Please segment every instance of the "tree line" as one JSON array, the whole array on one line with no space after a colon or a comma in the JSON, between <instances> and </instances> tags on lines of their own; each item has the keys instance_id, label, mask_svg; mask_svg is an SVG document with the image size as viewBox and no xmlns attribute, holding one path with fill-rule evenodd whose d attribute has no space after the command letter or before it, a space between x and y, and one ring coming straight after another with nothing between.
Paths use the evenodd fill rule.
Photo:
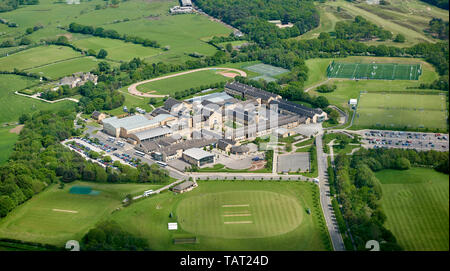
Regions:
<instances>
[{"instance_id":1,"label":"tree line","mask_svg":"<svg viewBox=\"0 0 450 271\"><path fill-rule=\"evenodd\" d=\"M406 170L413 166L427 166L448 174L449 168L448 152L443 152L431 151L421 152L414 150L390 149L361 149L351 156L343 155L338 155L335 161L335 173L333 176L331 184L341 206L342 216L346 220L357 250L365 250L365 243L369 240L379 240L382 250L402 250L402 248L397 242L395 237L384 225L387 218L382 209L380 203L382 196L381 182L375 177L374 172L386 169Z\"/></svg>"},{"instance_id":2,"label":"tree line","mask_svg":"<svg viewBox=\"0 0 450 271\"><path fill-rule=\"evenodd\" d=\"M67 30L70 32L96 36L104 38L108 38L122 40L126 42L130 42L136 44L140 44L146 47L160 48L160 44L156 41L135 36L125 34L121 35L115 30L105 30L104 28L78 24L73 22L69 26Z\"/></svg>"},{"instance_id":3,"label":"tree line","mask_svg":"<svg viewBox=\"0 0 450 271\"><path fill-rule=\"evenodd\" d=\"M39 0L1 0L0 3L0 12L4 12L11 11L16 9L21 5L37 5L39 4Z\"/></svg>"},{"instance_id":4,"label":"tree line","mask_svg":"<svg viewBox=\"0 0 450 271\"><path fill-rule=\"evenodd\" d=\"M86 160L80 155L63 146L60 142L72 136L79 136L81 131L74 128L73 123L76 114L67 110L57 112L41 111L30 114L24 114L18 120L25 125L19 136L12 153L6 163L0 166L0 217L5 216L16 207L42 191L52 184L60 182L68 183L77 180L83 180L97 182L117 183L126 182L145 182L160 183L167 182L170 178L167 171L159 168L156 164L151 165L143 164L136 168L126 165L121 165L115 168L104 168L97 164Z\"/></svg>"}]
</instances>

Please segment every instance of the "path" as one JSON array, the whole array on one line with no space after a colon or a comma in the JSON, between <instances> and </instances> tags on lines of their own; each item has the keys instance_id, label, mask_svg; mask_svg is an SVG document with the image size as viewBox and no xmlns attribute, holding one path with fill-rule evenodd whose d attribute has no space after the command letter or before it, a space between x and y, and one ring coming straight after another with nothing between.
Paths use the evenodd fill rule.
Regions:
<instances>
[{"instance_id":1,"label":"path","mask_svg":"<svg viewBox=\"0 0 450 271\"><path fill-rule=\"evenodd\" d=\"M17 91L16 90L15 94L22 96L39 100L44 102L51 103L55 103L66 100L72 101L78 103L79 101L78 99L72 98L62 98L57 100L53 100L53 101L48 100L38 97L39 93L32 95L28 95L20 93Z\"/></svg>"},{"instance_id":2,"label":"path","mask_svg":"<svg viewBox=\"0 0 450 271\"><path fill-rule=\"evenodd\" d=\"M320 200L321 205L325 219L327 227L331 237L332 245L335 251L341 251L345 250L343 240L341 235L340 235L331 201L330 186L328 180L328 174L327 169L328 165L327 156L323 151L323 143L322 139L323 133L321 132L316 138L316 145L318 165L319 178ZM333 155L332 148L330 148L330 154Z\"/></svg>"},{"instance_id":3,"label":"path","mask_svg":"<svg viewBox=\"0 0 450 271\"><path fill-rule=\"evenodd\" d=\"M146 80L135 83L129 86L128 89L129 93L137 96L144 97L153 97L157 98L169 96L170 95L163 95L144 93L137 90L137 87L140 85L155 81L161 80L174 77L191 73L200 71L211 70L221 70L232 71L236 72L240 74L240 76L246 77L247 76L246 72L245 72L241 70L232 68L216 67L210 67L206 68L201 68L187 71L160 77Z\"/></svg>"},{"instance_id":4,"label":"path","mask_svg":"<svg viewBox=\"0 0 450 271\"><path fill-rule=\"evenodd\" d=\"M333 78L329 78L326 80L321 82L309 87L308 88L304 90L304 92L308 92L310 90L315 88L328 82Z\"/></svg>"}]
</instances>

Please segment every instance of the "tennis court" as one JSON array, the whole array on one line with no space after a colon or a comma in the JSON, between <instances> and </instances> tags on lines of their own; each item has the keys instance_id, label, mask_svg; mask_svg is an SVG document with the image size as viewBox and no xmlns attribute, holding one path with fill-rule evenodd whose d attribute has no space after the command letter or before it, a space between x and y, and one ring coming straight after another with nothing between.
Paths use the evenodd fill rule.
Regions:
<instances>
[{"instance_id":1,"label":"tennis court","mask_svg":"<svg viewBox=\"0 0 450 271\"><path fill-rule=\"evenodd\" d=\"M289 70L283 68L277 67L271 65L260 63L261 64L256 64L251 66L245 67L245 69L259 74L261 75L252 78L250 79L256 80L263 79L267 81L268 82L272 81L276 81L276 78L273 77L276 76L289 72Z\"/></svg>"},{"instance_id":2,"label":"tennis court","mask_svg":"<svg viewBox=\"0 0 450 271\"><path fill-rule=\"evenodd\" d=\"M395 80L418 80L422 72L421 64L408 64L386 63L350 63L334 62L334 61L327 67L327 76L330 78L338 78L361 79Z\"/></svg>"}]
</instances>

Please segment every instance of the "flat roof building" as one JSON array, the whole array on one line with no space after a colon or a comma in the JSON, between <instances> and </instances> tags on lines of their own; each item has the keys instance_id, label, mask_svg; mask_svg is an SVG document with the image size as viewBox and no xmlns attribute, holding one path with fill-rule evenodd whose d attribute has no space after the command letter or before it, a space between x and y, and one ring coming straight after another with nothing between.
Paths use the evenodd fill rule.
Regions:
<instances>
[{"instance_id":1,"label":"flat roof building","mask_svg":"<svg viewBox=\"0 0 450 271\"><path fill-rule=\"evenodd\" d=\"M207 164L214 163L215 159L215 155L209 152L203 150L199 148L192 148L185 150L183 153L183 159L187 162L193 165L199 166L199 167Z\"/></svg>"},{"instance_id":2,"label":"flat roof building","mask_svg":"<svg viewBox=\"0 0 450 271\"><path fill-rule=\"evenodd\" d=\"M117 137L121 136L125 138L129 136L129 134L134 134L146 130L150 129L155 128L161 125L165 125L165 122L171 119L176 119L172 116L167 114L158 115L151 119L149 119L142 115L135 115L127 117L121 118L114 117L108 118L103 119L103 131L110 135Z\"/></svg>"}]
</instances>

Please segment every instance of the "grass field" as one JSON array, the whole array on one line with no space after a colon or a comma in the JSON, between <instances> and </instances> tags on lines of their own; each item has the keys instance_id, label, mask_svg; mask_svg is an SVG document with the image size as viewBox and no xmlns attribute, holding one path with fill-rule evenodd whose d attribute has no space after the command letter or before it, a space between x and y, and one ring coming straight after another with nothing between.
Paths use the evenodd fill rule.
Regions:
<instances>
[{"instance_id":1,"label":"grass field","mask_svg":"<svg viewBox=\"0 0 450 271\"><path fill-rule=\"evenodd\" d=\"M333 84L337 86L336 90L330 93L318 93L313 89L309 92L314 95L318 95L325 96L331 104L347 107L349 99L358 98L360 91L410 91L410 88L417 88L422 83L431 83L439 77L432 65L420 59L384 57L355 57L350 57L334 59L314 59L306 60L306 64L309 69L308 75L308 79L305 83L305 88L312 87L327 80L327 68L332 61L337 61L345 63L369 63L373 62L380 63L418 64L422 66L422 74L418 80L358 80L360 81L334 78L329 80L328 84Z\"/></svg>"},{"instance_id":2,"label":"grass field","mask_svg":"<svg viewBox=\"0 0 450 271\"><path fill-rule=\"evenodd\" d=\"M326 250L329 245L329 238L325 228L318 199L312 196L317 187L309 183L262 182L248 181L204 181L199 183L199 187L190 192L182 194L164 193L133 204L122 211L113 214L112 218L132 232L147 239L152 249L159 250ZM197 237L198 244L174 244L172 239ZM179 229L175 231L168 231L167 222L179 222ZM312 214L307 214L304 208L311 208ZM223 216L225 215L250 215L248 216ZM172 211L174 218L168 217Z\"/></svg>"},{"instance_id":3,"label":"grass field","mask_svg":"<svg viewBox=\"0 0 450 271\"><path fill-rule=\"evenodd\" d=\"M14 133L9 132L12 127L2 127L0 130L0 165L4 163L8 158L12 151L15 143L18 138L18 135Z\"/></svg>"},{"instance_id":4,"label":"grass field","mask_svg":"<svg viewBox=\"0 0 450 271\"><path fill-rule=\"evenodd\" d=\"M332 78L364 79L396 80L418 80L422 72L420 64L413 64L381 63L375 63L367 64L335 62L334 61L327 67L327 77Z\"/></svg>"},{"instance_id":5,"label":"grass field","mask_svg":"<svg viewBox=\"0 0 450 271\"><path fill-rule=\"evenodd\" d=\"M118 61L129 61L135 57L145 59L159 54L162 50L135 44L131 43L127 43L123 41L111 39L102 38L94 37L83 39L72 42L78 47L86 50L91 49L98 53L100 49L104 49L108 52L107 59L110 59Z\"/></svg>"},{"instance_id":6,"label":"grass field","mask_svg":"<svg viewBox=\"0 0 450 271\"><path fill-rule=\"evenodd\" d=\"M210 20L204 16L196 14L186 14L173 16L169 15L162 15L151 20L144 18L138 20L108 25L108 28L116 30L122 34L126 33L158 41L162 47L170 46L170 50L163 52L157 56L146 59L150 62L157 62L161 61L168 62L177 62L195 59L187 55L196 52L203 55L213 55L218 49L204 41L205 38L209 38L213 36L221 36L230 34L232 30L219 23Z\"/></svg>"},{"instance_id":7,"label":"grass field","mask_svg":"<svg viewBox=\"0 0 450 271\"><path fill-rule=\"evenodd\" d=\"M438 129L441 131L447 131L447 122L446 95L440 95L400 94L390 93L361 93L358 105L353 128L367 128L380 127L397 129L401 129L405 127L409 129L428 128L433 130Z\"/></svg>"},{"instance_id":8,"label":"grass field","mask_svg":"<svg viewBox=\"0 0 450 271\"><path fill-rule=\"evenodd\" d=\"M406 42L401 44L390 41L368 41L367 44L374 45L380 44L400 46L410 46L417 43L425 41L432 42L437 41L431 37L426 35L424 31L428 26L428 22L433 18L441 18L446 21L450 19L447 11L440 9L417 0L393 0L389 1L390 5L370 5L363 1L359 3L350 3L347 1L340 0L327 2L325 5L336 9L333 13L337 18L341 13L345 13L354 17L359 15L365 18L375 24L384 28L392 32L394 36L398 34L403 34L406 38ZM341 8L341 12L337 12L337 7Z\"/></svg>"},{"instance_id":9,"label":"grass field","mask_svg":"<svg viewBox=\"0 0 450 271\"><path fill-rule=\"evenodd\" d=\"M160 187L156 185L138 184L101 184L82 182L75 182L60 190L56 184L51 186L22 205L18 207L6 217L0 220L0 238L8 238L55 245L64 245L67 240L80 240L84 234L98 222L103 219L109 216L116 208L121 206L121 201L126 195ZM101 192L97 195L88 195L70 194L69 189L74 185L90 186L94 189Z\"/></svg>"},{"instance_id":10,"label":"grass field","mask_svg":"<svg viewBox=\"0 0 450 271\"><path fill-rule=\"evenodd\" d=\"M139 86L137 88L139 91L152 93L156 94L169 95L173 94L178 91L183 91L187 89L194 88L202 86L206 86L207 89L211 83L225 82L231 79L222 75L218 74L218 72L222 72L224 70L205 70L169 78L147 83Z\"/></svg>"},{"instance_id":11,"label":"grass field","mask_svg":"<svg viewBox=\"0 0 450 271\"><path fill-rule=\"evenodd\" d=\"M386 227L392 231L401 246L406 250L438 250L449 251L449 176L435 171L431 169L419 168L413 168L407 171L389 170L384 170L376 173L376 177L381 181L382 185L383 196L381 201L383 209L387 216Z\"/></svg>"},{"instance_id":12,"label":"grass field","mask_svg":"<svg viewBox=\"0 0 450 271\"><path fill-rule=\"evenodd\" d=\"M97 67L99 60L93 57L81 57L79 58L71 59L43 66L38 68L31 69L25 70L28 72L36 73L44 75L51 79L57 79L65 76L70 75L76 72L85 72L90 71Z\"/></svg>"},{"instance_id":13,"label":"grass field","mask_svg":"<svg viewBox=\"0 0 450 271\"><path fill-rule=\"evenodd\" d=\"M22 51L18 53L10 55L9 56L0 58L0 70L11 71L15 68L20 70L25 69L29 69L40 66L74 58L81 57L81 54L68 47L64 46L55 46L51 45L49 46L43 46L37 47Z\"/></svg>"},{"instance_id":14,"label":"grass field","mask_svg":"<svg viewBox=\"0 0 450 271\"><path fill-rule=\"evenodd\" d=\"M21 114L33 112L39 110L49 110L74 109L76 104L70 101L64 101L52 104L21 96L14 94L15 90L19 90L38 83L38 80L37 80L15 75L0 75L0 108L3 108L0 112L0 123L9 122L16 122Z\"/></svg>"}]
</instances>

